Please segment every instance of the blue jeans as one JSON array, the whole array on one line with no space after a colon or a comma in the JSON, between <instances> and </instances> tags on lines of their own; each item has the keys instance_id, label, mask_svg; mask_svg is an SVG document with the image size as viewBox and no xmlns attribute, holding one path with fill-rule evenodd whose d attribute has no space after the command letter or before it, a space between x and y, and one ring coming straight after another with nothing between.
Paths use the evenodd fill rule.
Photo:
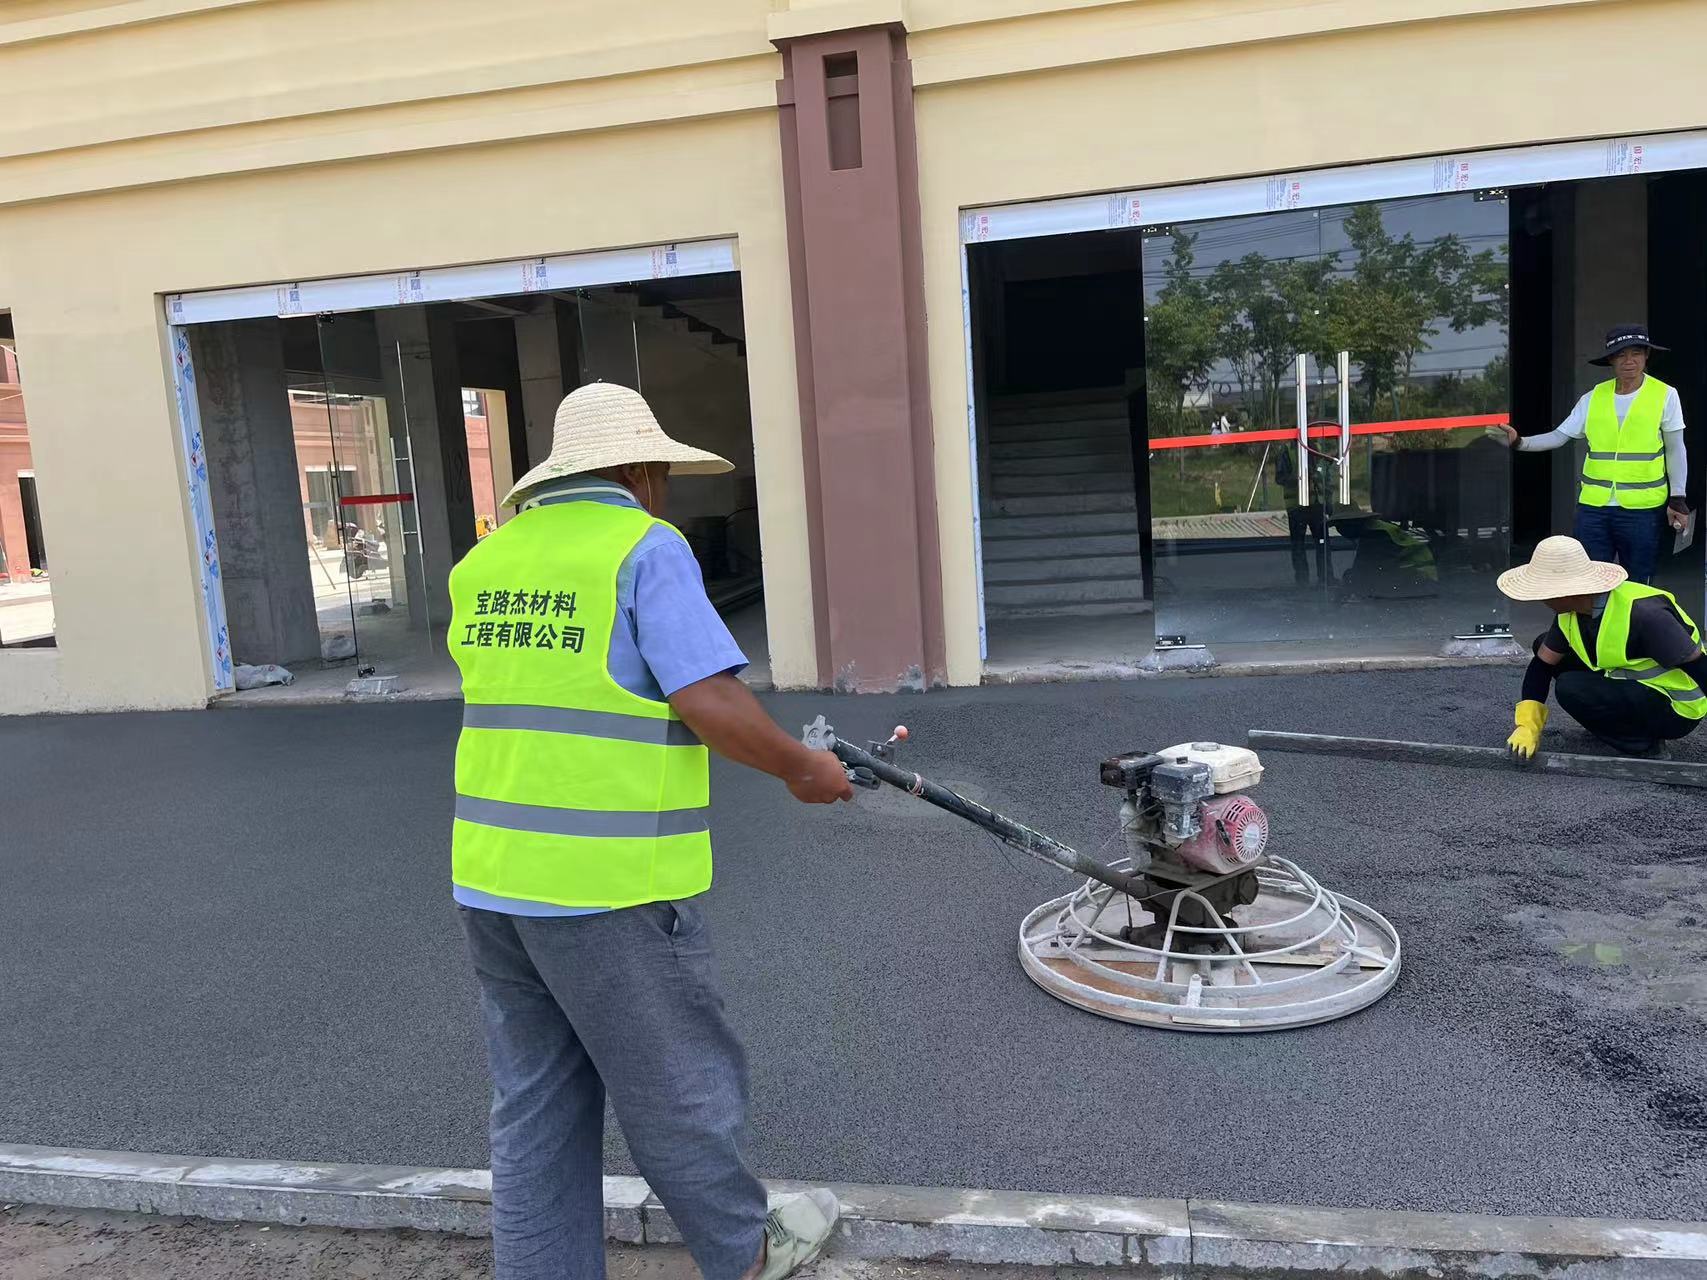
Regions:
<instances>
[{"instance_id":1,"label":"blue jeans","mask_svg":"<svg viewBox=\"0 0 1707 1280\"><path fill-rule=\"evenodd\" d=\"M767 1193L747 1163L747 1065L716 988L709 939L698 903L658 903L582 917L530 918L459 908L480 989L493 1091L491 1122L494 1263L498 1280L604 1280L603 1131L607 1093L638 1169L669 1211L706 1280L737 1280L761 1255Z\"/></svg>"},{"instance_id":2,"label":"blue jeans","mask_svg":"<svg viewBox=\"0 0 1707 1280\"><path fill-rule=\"evenodd\" d=\"M1614 506L1595 507L1579 505L1572 534L1586 549L1591 559L1604 562L1616 562L1626 569L1631 581L1646 584L1652 579L1662 533L1665 528L1664 508L1630 510Z\"/></svg>"}]
</instances>

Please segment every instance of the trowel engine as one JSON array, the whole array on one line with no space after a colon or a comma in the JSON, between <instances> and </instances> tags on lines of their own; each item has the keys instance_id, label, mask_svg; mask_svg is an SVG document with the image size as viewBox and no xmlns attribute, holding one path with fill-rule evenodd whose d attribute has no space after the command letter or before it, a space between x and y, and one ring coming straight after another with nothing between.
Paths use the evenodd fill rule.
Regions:
<instances>
[{"instance_id":1,"label":"trowel engine","mask_svg":"<svg viewBox=\"0 0 1707 1280\"><path fill-rule=\"evenodd\" d=\"M1159 946L1167 919L1195 928L1212 924L1205 903L1231 926L1231 912L1256 900L1259 890L1257 868L1268 843L1268 815L1245 793L1259 782L1263 770L1254 751L1210 742L1193 742L1154 752L1131 752L1101 762L1100 781L1125 795L1119 810L1119 826L1132 874L1143 879L1145 904L1158 923L1128 927L1122 932L1127 941ZM1220 934L1211 934L1197 945L1210 952L1226 945ZM1174 897L1182 890L1190 890L1174 912Z\"/></svg>"}]
</instances>

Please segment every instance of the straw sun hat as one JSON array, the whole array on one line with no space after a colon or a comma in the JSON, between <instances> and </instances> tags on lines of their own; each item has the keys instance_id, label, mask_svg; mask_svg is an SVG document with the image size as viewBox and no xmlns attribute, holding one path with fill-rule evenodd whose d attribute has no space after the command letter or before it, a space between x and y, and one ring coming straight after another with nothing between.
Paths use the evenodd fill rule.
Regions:
<instances>
[{"instance_id":1,"label":"straw sun hat","mask_svg":"<svg viewBox=\"0 0 1707 1280\"><path fill-rule=\"evenodd\" d=\"M562 400L555 415L553 445L548 457L520 478L503 501L506 506L517 505L527 491L547 481L623 465L656 462L669 462L671 475L716 474L733 470L733 464L716 454L677 442L665 433L641 394L620 384L596 382L580 387Z\"/></svg>"},{"instance_id":2,"label":"straw sun hat","mask_svg":"<svg viewBox=\"0 0 1707 1280\"><path fill-rule=\"evenodd\" d=\"M1509 598L1521 601L1534 601L1603 594L1626 580L1628 572L1619 565L1591 560L1580 542L1568 536L1551 536L1539 542L1530 563L1503 572L1497 580L1500 591Z\"/></svg>"}]
</instances>

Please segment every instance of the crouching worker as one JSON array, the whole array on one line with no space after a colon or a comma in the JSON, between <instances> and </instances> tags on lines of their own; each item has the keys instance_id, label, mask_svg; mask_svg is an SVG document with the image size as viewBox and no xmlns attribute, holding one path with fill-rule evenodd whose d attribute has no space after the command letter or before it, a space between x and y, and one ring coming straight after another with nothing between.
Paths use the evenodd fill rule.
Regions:
<instances>
[{"instance_id":1,"label":"crouching worker","mask_svg":"<svg viewBox=\"0 0 1707 1280\"><path fill-rule=\"evenodd\" d=\"M1582 544L1570 537L1556 536L1541 540L1530 563L1504 572L1497 583L1504 596L1518 601L1542 601L1558 616L1549 630L1535 641L1535 655L1526 672L1508 746L1516 758L1526 761L1535 755L1546 719L1549 687L1554 688L1560 706L1589 732L1618 751L1629 755L1664 755L1664 742L1687 736L1707 714L1707 667L1699 629L1670 593L1628 581L1625 568L1615 564L1590 560Z\"/></svg>"}]
</instances>

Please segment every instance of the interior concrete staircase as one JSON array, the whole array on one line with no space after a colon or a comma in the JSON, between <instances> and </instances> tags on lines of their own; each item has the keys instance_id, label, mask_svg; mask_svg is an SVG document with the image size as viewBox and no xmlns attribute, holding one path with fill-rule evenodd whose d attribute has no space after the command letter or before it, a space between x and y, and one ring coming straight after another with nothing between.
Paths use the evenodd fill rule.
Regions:
<instances>
[{"instance_id":1,"label":"interior concrete staircase","mask_svg":"<svg viewBox=\"0 0 1707 1280\"><path fill-rule=\"evenodd\" d=\"M1087 616L1149 613L1144 597L1127 407L1119 389L991 397L988 407L988 483L982 498L982 538L985 610L988 619L1067 615Z\"/></svg>"},{"instance_id":2,"label":"interior concrete staircase","mask_svg":"<svg viewBox=\"0 0 1707 1280\"><path fill-rule=\"evenodd\" d=\"M677 335L690 344L717 358L744 364L746 352L744 339L729 334L668 301L661 301L648 296L643 285L616 286L609 297L612 303L632 311L636 316Z\"/></svg>"}]
</instances>

